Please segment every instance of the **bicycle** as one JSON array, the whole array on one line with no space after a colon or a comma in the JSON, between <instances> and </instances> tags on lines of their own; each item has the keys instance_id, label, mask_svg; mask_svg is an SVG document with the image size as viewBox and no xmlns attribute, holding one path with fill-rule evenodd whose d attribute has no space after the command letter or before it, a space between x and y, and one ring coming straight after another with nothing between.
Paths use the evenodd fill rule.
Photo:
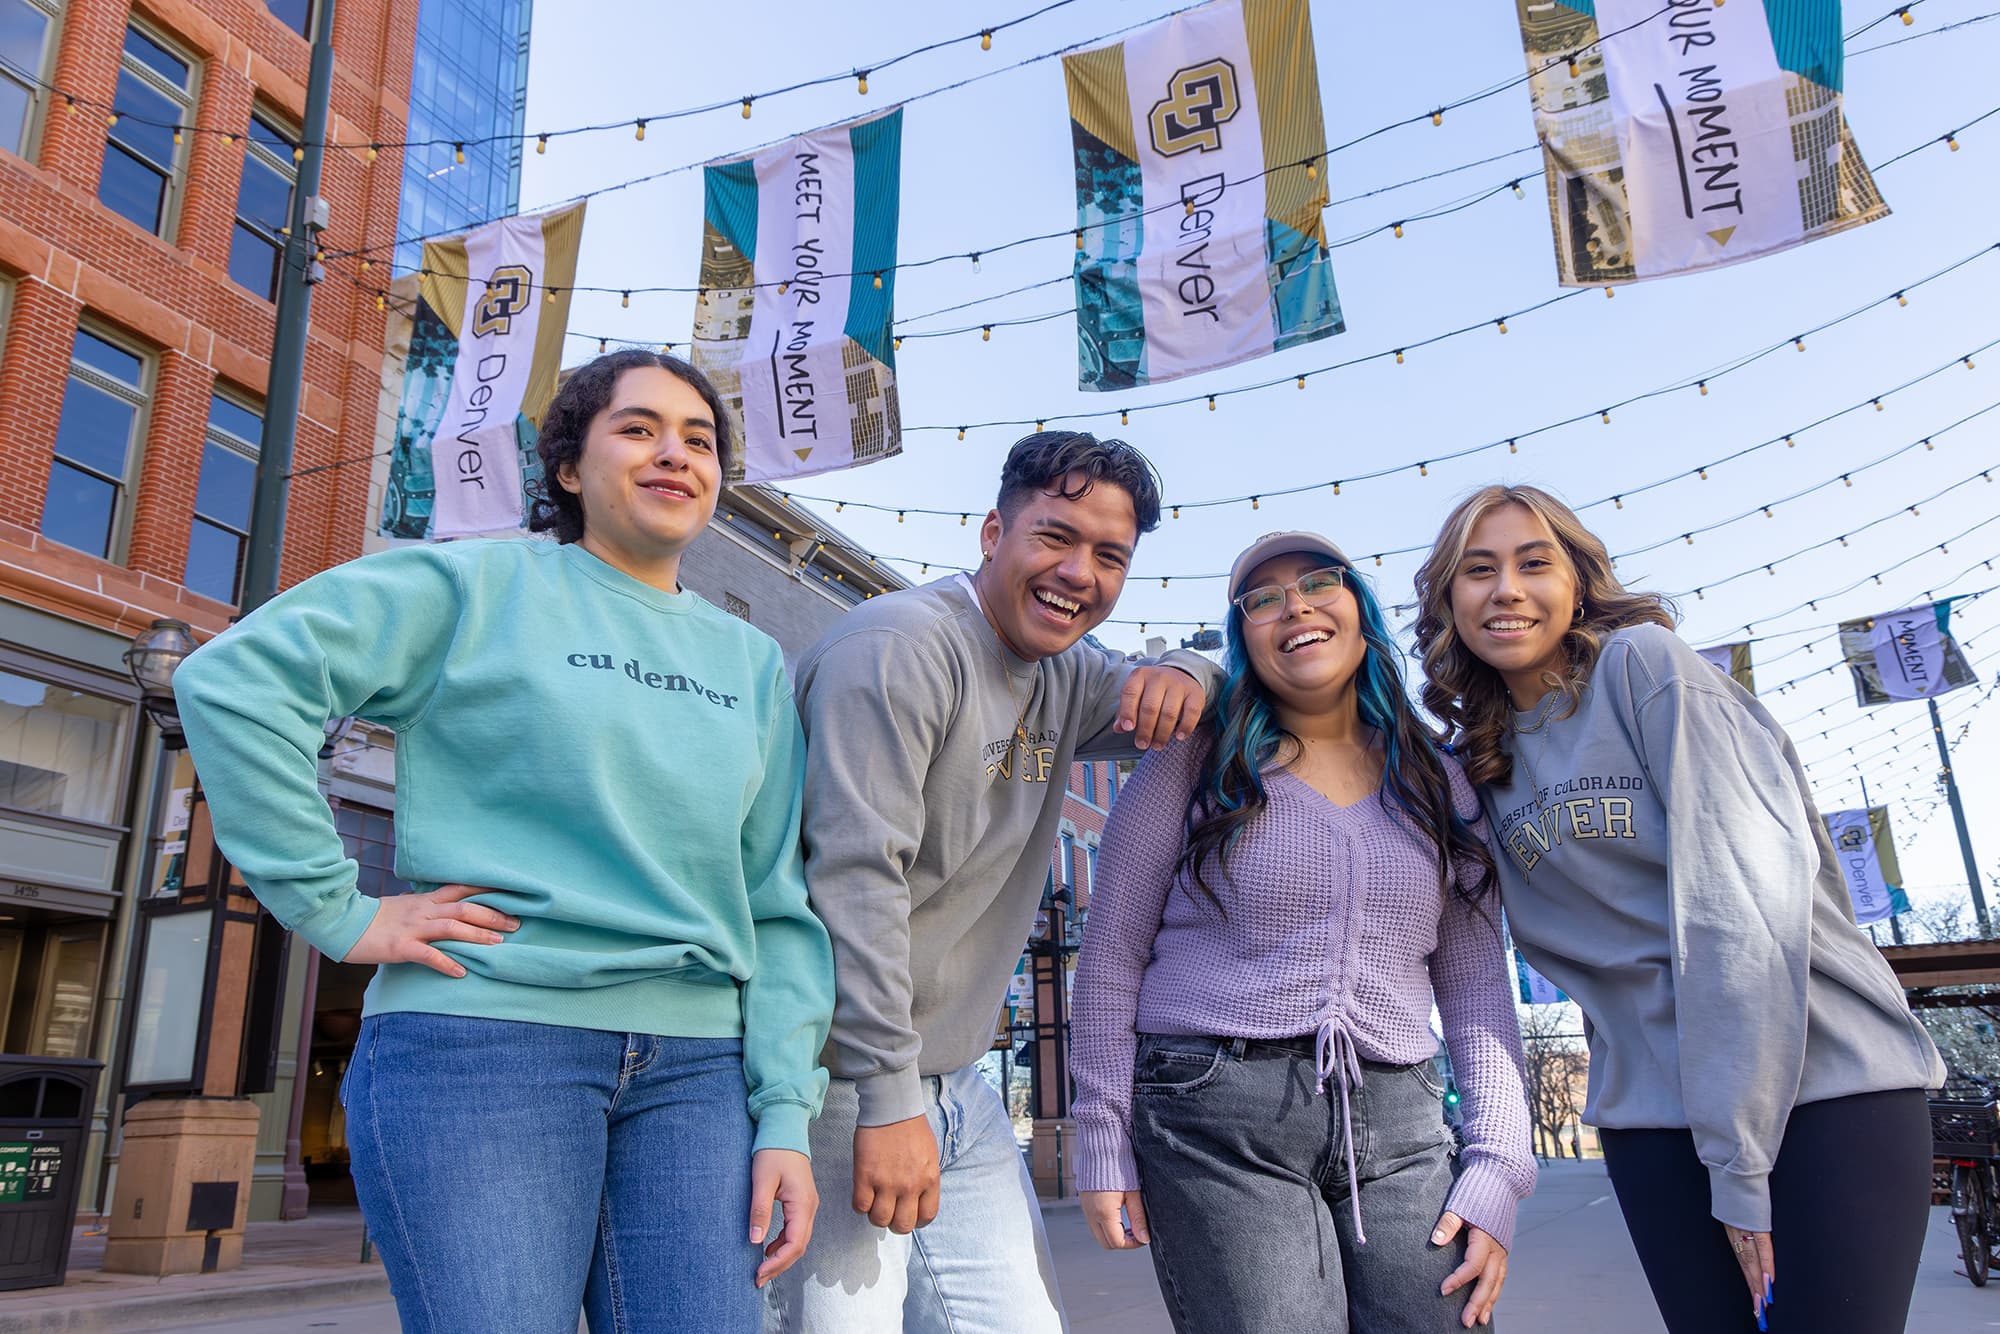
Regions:
<instances>
[{"instance_id":1,"label":"bicycle","mask_svg":"<svg viewBox=\"0 0 2000 1334\"><path fill-rule=\"evenodd\" d=\"M1977 1078L1954 1076L1929 1104L1933 1131L1935 1156L1950 1163L1950 1204L1967 1276L1975 1286L1984 1287L2000 1258L1994 1251L2000 1243L2000 1171L1996 1171L1996 1160L2000 1158L2000 1102L1990 1084Z\"/></svg>"}]
</instances>

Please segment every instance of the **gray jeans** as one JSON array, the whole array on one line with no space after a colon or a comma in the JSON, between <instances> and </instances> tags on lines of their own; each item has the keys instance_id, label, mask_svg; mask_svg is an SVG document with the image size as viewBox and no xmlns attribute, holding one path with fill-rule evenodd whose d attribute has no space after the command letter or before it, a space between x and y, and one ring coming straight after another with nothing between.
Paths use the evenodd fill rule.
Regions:
<instances>
[{"instance_id":1,"label":"gray jeans","mask_svg":"<svg viewBox=\"0 0 2000 1334\"><path fill-rule=\"evenodd\" d=\"M1157 1276L1177 1331L1183 1334L1289 1330L1342 1334L1441 1334L1456 1330L1470 1287L1444 1297L1439 1286L1464 1257L1463 1235L1442 1249L1429 1242L1457 1173L1456 1138L1442 1116L1442 1089L1428 1063L1403 1067L1363 1061L1363 1082L1350 1095L1358 1184L1348 1180L1339 1091L1317 1092L1310 1042L1275 1044L1241 1039L1142 1035L1136 1057L1132 1134ZM1366 1243L1356 1238L1351 1197L1358 1187Z\"/></svg>"}]
</instances>

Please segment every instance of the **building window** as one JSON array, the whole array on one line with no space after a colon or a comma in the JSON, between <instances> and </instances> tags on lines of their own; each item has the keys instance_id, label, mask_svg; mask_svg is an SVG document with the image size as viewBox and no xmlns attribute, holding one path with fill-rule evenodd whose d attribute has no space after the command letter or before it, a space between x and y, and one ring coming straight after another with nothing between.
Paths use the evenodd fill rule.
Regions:
<instances>
[{"instance_id":1,"label":"building window","mask_svg":"<svg viewBox=\"0 0 2000 1334\"><path fill-rule=\"evenodd\" d=\"M314 5L311 0L266 0L267 6L273 14L291 30L310 40Z\"/></svg>"},{"instance_id":2,"label":"building window","mask_svg":"<svg viewBox=\"0 0 2000 1334\"><path fill-rule=\"evenodd\" d=\"M1089 893L1094 893L1098 855L1098 846L1094 844L1087 844L1085 848L1088 879L1087 883L1084 887L1087 897Z\"/></svg>"},{"instance_id":3,"label":"building window","mask_svg":"<svg viewBox=\"0 0 2000 1334\"><path fill-rule=\"evenodd\" d=\"M0 0L0 146L25 157L46 102L42 84L46 83L55 45L55 10L47 0Z\"/></svg>"},{"instance_id":4,"label":"building window","mask_svg":"<svg viewBox=\"0 0 2000 1334\"><path fill-rule=\"evenodd\" d=\"M262 433L262 416L216 393L212 399L183 582L190 590L229 604L238 601L255 484L256 460Z\"/></svg>"},{"instance_id":5,"label":"building window","mask_svg":"<svg viewBox=\"0 0 2000 1334\"><path fill-rule=\"evenodd\" d=\"M1106 765L1107 807L1115 801L1120 781L1122 764L1117 762L1113 762Z\"/></svg>"},{"instance_id":6,"label":"building window","mask_svg":"<svg viewBox=\"0 0 2000 1334\"><path fill-rule=\"evenodd\" d=\"M365 896L377 898L408 892L412 886L394 874L395 837L393 816L385 811L343 803L336 814L336 822L346 853L359 863L358 888Z\"/></svg>"},{"instance_id":7,"label":"building window","mask_svg":"<svg viewBox=\"0 0 2000 1334\"><path fill-rule=\"evenodd\" d=\"M112 699L0 670L0 806L97 824L112 824L117 818L122 786L129 775L124 772L125 741L130 731L129 706Z\"/></svg>"},{"instance_id":8,"label":"building window","mask_svg":"<svg viewBox=\"0 0 2000 1334\"><path fill-rule=\"evenodd\" d=\"M116 119L109 129L98 193L101 203L150 232L164 237L168 232L183 161L182 126L193 122L194 66L136 27L128 27L113 107Z\"/></svg>"},{"instance_id":9,"label":"building window","mask_svg":"<svg viewBox=\"0 0 2000 1334\"><path fill-rule=\"evenodd\" d=\"M1074 887L1076 882L1075 869L1075 839L1072 834L1065 832L1060 835L1060 851L1058 871L1061 878L1061 884L1066 887Z\"/></svg>"},{"instance_id":10,"label":"building window","mask_svg":"<svg viewBox=\"0 0 2000 1334\"><path fill-rule=\"evenodd\" d=\"M1095 804L1097 800L1096 764L1092 763L1087 763L1082 766L1082 795L1086 801Z\"/></svg>"},{"instance_id":11,"label":"building window","mask_svg":"<svg viewBox=\"0 0 2000 1334\"><path fill-rule=\"evenodd\" d=\"M232 280L265 299L275 301L283 256L285 229L289 226L296 176L293 141L259 113L250 117L228 267Z\"/></svg>"},{"instance_id":12,"label":"building window","mask_svg":"<svg viewBox=\"0 0 2000 1334\"><path fill-rule=\"evenodd\" d=\"M146 402L146 360L83 328L76 336L41 523L43 536L110 561L121 559L128 492L135 467L141 420Z\"/></svg>"}]
</instances>

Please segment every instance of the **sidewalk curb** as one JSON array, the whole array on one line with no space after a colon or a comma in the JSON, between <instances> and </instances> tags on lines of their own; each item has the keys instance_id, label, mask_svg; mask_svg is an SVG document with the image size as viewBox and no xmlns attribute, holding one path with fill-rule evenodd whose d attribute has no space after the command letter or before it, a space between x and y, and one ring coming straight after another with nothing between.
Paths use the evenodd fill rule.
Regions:
<instances>
[{"instance_id":1,"label":"sidewalk curb","mask_svg":"<svg viewBox=\"0 0 2000 1334\"><path fill-rule=\"evenodd\" d=\"M142 1294L38 1311L0 1313L0 1334L117 1334L122 1331L153 1330L387 1300L390 1294L387 1276L379 1266L356 1266L355 1272L300 1279L283 1279L168 1293Z\"/></svg>"}]
</instances>

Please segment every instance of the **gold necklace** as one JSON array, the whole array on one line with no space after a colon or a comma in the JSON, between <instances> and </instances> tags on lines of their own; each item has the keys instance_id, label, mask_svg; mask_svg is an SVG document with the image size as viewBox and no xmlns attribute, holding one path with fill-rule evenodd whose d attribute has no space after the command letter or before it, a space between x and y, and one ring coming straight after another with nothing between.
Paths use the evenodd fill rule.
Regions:
<instances>
[{"instance_id":1,"label":"gold necklace","mask_svg":"<svg viewBox=\"0 0 2000 1334\"><path fill-rule=\"evenodd\" d=\"M1548 808L1541 796L1542 788L1526 743L1521 739L1530 734L1542 734L1552 715L1556 692L1550 691L1545 697L1533 723L1525 728L1517 724L1511 729L1516 740L1514 752L1524 762L1531 785L1531 796L1539 814L1545 815Z\"/></svg>"}]
</instances>

